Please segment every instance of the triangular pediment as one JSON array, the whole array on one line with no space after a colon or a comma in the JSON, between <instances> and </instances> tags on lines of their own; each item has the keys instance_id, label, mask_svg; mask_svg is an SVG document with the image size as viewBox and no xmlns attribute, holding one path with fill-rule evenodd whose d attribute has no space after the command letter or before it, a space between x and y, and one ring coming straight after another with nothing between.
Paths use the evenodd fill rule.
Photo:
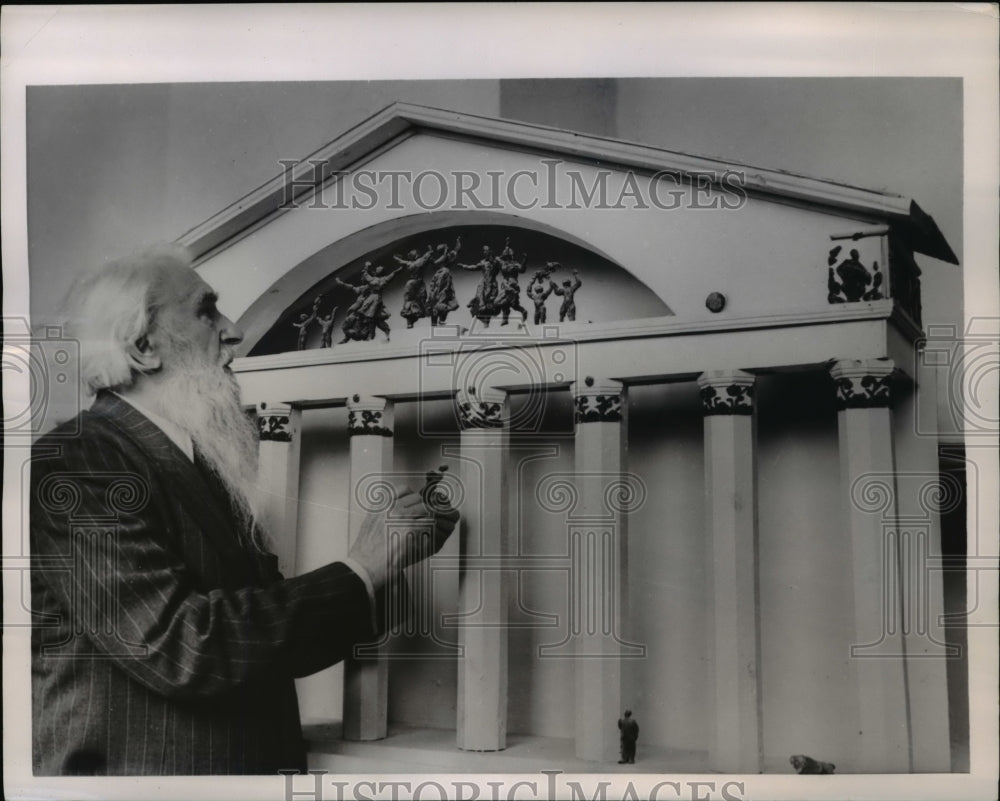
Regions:
<instances>
[{"instance_id":1,"label":"triangular pediment","mask_svg":"<svg viewBox=\"0 0 1000 801\"><path fill-rule=\"evenodd\" d=\"M396 103L301 160L287 163L284 172L180 238L193 251L205 280L222 289L227 311L246 330L245 352L270 353L286 350L297 321L307 319L318 295L326 296L321 307L344 311L353 304L343 281L358 286L366 260L388 271L409 251L443 247L464 231L464 246L456 261L474 264L485 246L498 253L509 239L513 252L529 261L524 282L550 261L560 263L559 286L578 268L583 281L576 323L598 327L651 319L696 330L855 313L864 304L892 299L919 329L919 273L913 252L956 261L933 221L909 198L800 175L529 124ZM456 267L458 303L448 321L465 327L477 319L470 305L479 285ZM385 291L386 310L398 331L406 302L403 277ZM561 308L554 292L550 315ZM417 327L432 325L428 314ZM344 325L338 316L335 337Z\"/></svg>"},{"instance_id":2,"label":"triangular pediment","mask_svg":"<svg viewBox=\"0 0 1000 801\"><path fill-rule=\"evenodd\" d=\"M179 240L200 257L288 206L290 182L293 186L291 198L303 200L331 177L365 164L374 155L422 132L493 147L514 148L598 165L611 169L675 175L682 181L721 180L726 176L739 175L740 186L750 195L893 222L908 238L914 251L956 264L957 258L933 221L911 198L784 171L663 149L511 120L484 117L405 103L394 103L341 135L300 162L183 235Z\"/></svg>"}]
</instances>

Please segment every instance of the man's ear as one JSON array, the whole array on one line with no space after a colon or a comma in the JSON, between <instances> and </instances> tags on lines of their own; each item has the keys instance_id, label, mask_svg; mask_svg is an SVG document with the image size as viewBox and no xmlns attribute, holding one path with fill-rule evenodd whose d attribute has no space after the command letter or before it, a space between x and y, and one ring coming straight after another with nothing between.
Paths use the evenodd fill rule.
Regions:
<instances>
[{"instance_id":1,"label":"man's ear","mask_svg":"<svg viewBox=\"0 0 1000 801\"><path fill-rule=\"evenodd\" d=\"M161 368L161 360L146 335L142 335L134 343L129 343L126 349L133 369L141 373L153 373Z\"/></svg>"}]
</instances>

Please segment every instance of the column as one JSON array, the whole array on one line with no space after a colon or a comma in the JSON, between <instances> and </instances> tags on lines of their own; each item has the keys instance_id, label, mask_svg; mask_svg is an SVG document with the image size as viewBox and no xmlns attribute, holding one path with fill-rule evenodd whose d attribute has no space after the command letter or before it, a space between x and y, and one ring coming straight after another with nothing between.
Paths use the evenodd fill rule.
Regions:
<instances>
[{"instance_id":1,"label":"column","mask_svg":"<svg viewBox=\"0 0 1000 801\"><path fill-rule=\"evenodd\" d=\"M897 508L900 536L900 564L903 594L902 622L904 637L914 772L948 772L951 768L948 689L947 682L948 660L960 657L959 647L948 643L942 618L944 611L944 590L941 563L941 512L951 510L962 500L964 488L949 475L941 473L938 458L937 419L938 407L935 368L918 357L913 381L901 381L892 388L894 441L897 469Z\"/></svg>"},{"instance_id":2,"label":"column","mask_svg":"<svg viewBox=\"0 0 1000 801\"><path fill-rule=\"evenodd\" d=\"M301 410L286 404L268 401L257 404L257 420L259 437L258 492L259 514L268 532L282 575L289 578L295 575L300 454Z\"/></svg>"},{"instance_id":3,"label":"column","mask_svg":"<svg viewBox=\"0 0 1000 801\"><path fill-rule=\"evenodd\" d=\"M486 388L459 392L456 399L461 430L460 450L461 479L465 494L462 511L463 519L461 549L464 565L459 578L459 607L458 616L460 655L458 664L457 744L460 749L472 751L496 751L506 748L508 669L507 613L510 578L501 566L507 551L508 496L507 487L508 418L506 392Z\"/></svg>"},{"instance_id":4,"label":"column","mask_svg":"<svg viewBox=\"0 0 1000 801\"><path fill-rule=\"evenodd\" d=\"M623 475L626 444L625 405L624 390L619 382L587 378L575 387L575 480L577 501L570 520L570 549L572 560L569 628L576 641L575 675L576 757L605 763L618 760L620 738L615 723L632 700L623 698L622 671L623 625L627 616L627 519L621 494L627 491Z\"/></svg>"},{"instance_id":5,"label":"column","mask_svg":"<svg viewBox=\"0 0 1000 801\"><path fill-rule=\"evenodd\" d=\"M741 371L712 371L698 377L704 417L706 528L710 541L710 647L713 651L714 676L711 687L714 700L710 746L711 769L726 773L759 773L762 769L762 740L760 703L759 648L759 606L757 550L757 515L755 469L755 437L753 411L754 377Z\"/></svg>"},{"instance_id":6,"label":"column","mask_svg":"<svg viewBox=\"0 0 1000 801\"><path fill-rule=\"evenodd\" d=\"M381 398L354 395L348 401L349 418L350 456L349 540L353 542L367 513L360 501L358 489L368 477L390 473L393 468L393 411L391 402ZM345 675L343 725L344 739L361 741L382 739L387 735L388 665L385 650L387 646L365 646L366 656L352 656L345 660Z\"/></svg>"},{"instance_id":7,"label":"column","mask_svg":"<svg viewBox=\"0 0 1000 801\"><path fill-rule=\"evenodd\" d=\"M910 772L912 763L906 691L907 679L901 628L894 623L900 604L898 533L896 525L896 494L891 411L891 378L894 366L890 360L837 361L830 370L836 385L844 524L851 554L853 617L853 635L850 650L850 669L854 691L854 725L856 750L851 772Z\"/></svg>"}]
</instances>

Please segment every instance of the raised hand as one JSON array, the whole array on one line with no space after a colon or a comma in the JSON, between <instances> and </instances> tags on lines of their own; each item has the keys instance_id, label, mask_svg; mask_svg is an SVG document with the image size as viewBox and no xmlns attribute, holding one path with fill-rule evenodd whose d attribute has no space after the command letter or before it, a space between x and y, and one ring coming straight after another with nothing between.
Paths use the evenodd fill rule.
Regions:
<instances>
[{"instance_id":1,"label":"raised hand","mask_svg":"<svg viewBox=\"0 0 1000 801\"><path fill-rule=\"evenodd\" d=\"M448 505L447 500L441 491L433 488L441 480L440 473L428 474L428 484L416 493L407 487L396 488L396 501L387 512L371 512L367 514L350 548L349 557L365 567L376 587L384 585L389 578L405 568L437 553L443 546L454 529L460 513ZM388 536L391 528L393 536Z\"/></svg>"}]
</instances>

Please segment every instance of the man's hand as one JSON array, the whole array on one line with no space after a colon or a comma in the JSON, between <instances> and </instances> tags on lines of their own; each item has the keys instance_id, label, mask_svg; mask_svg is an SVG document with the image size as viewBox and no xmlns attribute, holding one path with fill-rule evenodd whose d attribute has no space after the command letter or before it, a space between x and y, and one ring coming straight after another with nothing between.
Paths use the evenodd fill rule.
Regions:
<instances>
[{"instance_id":1,"label":"man's hand","mask_svg":"<svg viewBox=\"0 0 1000 801\"><path fill-rule=\"evenodd\" d=\"M454 529L459 517L459 512L448 505L441 492L433 490L434 481L417 493L407 488L398 489L396 502L388 512L372 512L367 515L350 549L349 557L367 569L375 587L383 586L391 575L438 552Z\"/></svg>"},{"instance_id":2,"label":"man's hand","mask_svg":"<svg viewBox=\"0 0 1000 801\"><path fill-rule=\"evenodd\" d=\"M412 529L408 529L405 537L400 539L398 553L394 555L396 563L391 566L397 570L407 567L435 554L440 550L454 529L459 516L458 511L447 505L445 500L428 485L418 493L412 493L399 498L394 511L394 517L401 515L407 520L412 519L420 522ZM398 521L394 520L396 529L400 525Z\"/></svg>"}]
</instances>

